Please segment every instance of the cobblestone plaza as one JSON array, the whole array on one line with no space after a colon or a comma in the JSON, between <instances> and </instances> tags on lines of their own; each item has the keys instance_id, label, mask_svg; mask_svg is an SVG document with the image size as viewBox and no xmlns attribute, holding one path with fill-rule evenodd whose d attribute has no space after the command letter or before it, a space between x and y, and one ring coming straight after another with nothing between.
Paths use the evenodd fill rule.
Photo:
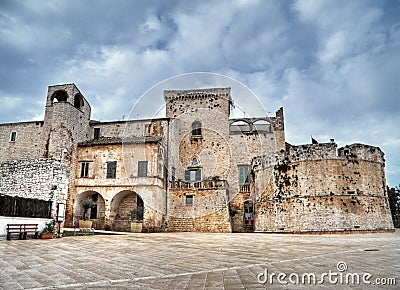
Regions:
<instances>
[{"instance_id":1,"label":"cobblestone plaza","mask_svg":"<svg viewBox=\"0 0 400 290\"><path fill-rule=\"evenodd\" d=\"M390 234L297 235L273 234L253 234L175 233L82 236L48 240L0 241L0 289L52 289L57 288L82 289L284 289L398 289L398 285L375 285L380 282L393 284L394 280L399 284L400 262L400 251L398 246L400 234L398 232ZM359 274L361 282L357 284L354 276L340 281L340 275L330 277L321 275L329 272L340 274ZM315 273L317 286L311 278L302 282L301 276L305 273ZM366 273L371 274L364 283L361 276ZM261 284L265 278L268 274L267 283ZM295 285L297 275L300 278ZM278 281L278 273L282 275ZM321 276L324 283L320 284Z\"/></svg>"}]
</instances>

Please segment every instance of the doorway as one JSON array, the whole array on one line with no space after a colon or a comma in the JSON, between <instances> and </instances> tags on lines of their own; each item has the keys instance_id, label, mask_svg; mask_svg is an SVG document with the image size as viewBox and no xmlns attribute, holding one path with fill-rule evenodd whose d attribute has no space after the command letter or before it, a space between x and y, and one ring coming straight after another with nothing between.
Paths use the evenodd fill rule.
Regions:
<instances>
[{"instance_id":1,"label":"doorway","mask_svg":"<svg viewBox=\"0 0 400 290\"><path fill-rule=\"evenodd\" d=\"M247 232L253 232L254 230L254 208L253 201L249 200L244 202L244 214L243 219L244 217L244 231Z\"/></svg>"}]
</instances>

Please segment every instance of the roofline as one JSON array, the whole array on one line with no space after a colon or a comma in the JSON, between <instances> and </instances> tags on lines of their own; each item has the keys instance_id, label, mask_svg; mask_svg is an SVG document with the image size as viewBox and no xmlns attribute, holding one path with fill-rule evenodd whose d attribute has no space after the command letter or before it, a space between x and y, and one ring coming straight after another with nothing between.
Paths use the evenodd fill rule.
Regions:
<instances>
[{"instance_id":1,"label":"roofline","mask_svg":"<svg viewBox=\"0 0 400 290\"><path fill-rule=\"evenodd\" d=\"M44 123L44 120L38 120L36 121L28 121L14 122L4 123L0 123L0 126L17 125L22 124L39 123Z\"/></svg>"},{"instance_id":2,"label":"roofline","mask_svg":"<svg viewBox=\"0 0 400 290\"><path fill-rule=\"evenodd\" d=\"M131 123L147 121L161 121L166 120L164 121L168 121L172 118L168 118L164 117L162 118L151 118L132 120L127 120L109 121L104 121L90 120L90 123L88 123L92 126L93 125L110 124L117 123L121 124L126 123Z\"/></svg>"},{"instance_id":3,"label":"roofline","mask_svg":"<svg viewBox=\"0 0 400 290\"><path fill-rule=\"evenodd\" d=\"M163 140L161 136L142 136L144 137L130 138L114 138L116 137L111 138L107 138L93 139L85 141L78 143L78 147L82 147L103 146L115 145L132 144L141 144L158 143Z\"/></svg>"}]
</instances>

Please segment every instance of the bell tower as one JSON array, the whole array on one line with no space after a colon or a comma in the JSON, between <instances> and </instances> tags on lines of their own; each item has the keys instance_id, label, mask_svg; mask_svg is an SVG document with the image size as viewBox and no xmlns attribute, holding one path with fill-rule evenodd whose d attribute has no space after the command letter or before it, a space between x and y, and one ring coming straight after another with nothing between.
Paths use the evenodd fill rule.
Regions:
<instances>
[{"instance_id":1,"label":"bell tower","mask_svg":"<svg viewBox=\"0 0 400 290\"><path fill-rule=\"evenodd\" d=\"M78 142L88 139L90 130L89 124L91 111L90 105L83 96L75 84L65 84L61 85L49 86L47 95L44 124L47 138L45 157L50 157L59 158L63 153L67 156L71 156L75 149Z\"/></svg>"}]
</instances>

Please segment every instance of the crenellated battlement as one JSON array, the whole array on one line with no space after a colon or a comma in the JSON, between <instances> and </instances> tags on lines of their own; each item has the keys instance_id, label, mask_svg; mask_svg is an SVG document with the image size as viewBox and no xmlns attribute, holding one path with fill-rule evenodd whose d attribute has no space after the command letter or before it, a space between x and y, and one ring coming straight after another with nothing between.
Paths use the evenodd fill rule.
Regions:
<instances>
[{"instance_id":1,"label":"crenellated battlement","mask_svg":"<svg viewBox=\"0 0 400 290\"><path fill-rule=\"evenodd\" d=\"M357 143L345 146L338 149L336 142L332 142L328 143L308 144L296 146L286 143L286 151L276 152L253 158L252 163L252 167L254 171L258 171L268 167L274 166L278 162L286 159L291 162L326 160L340 160L365 161L376 162L384 165L385 163L384 154L380 148L373 146Z\"/></svg>"},{"instance_id":2,"label":"crenellated battlement","mask_svg":"<svg viewBox=\"0 0 400 290\"><path fill-rule=\"evenodd\" d=\"M230 108L232 103L231 94L231 88L209 88L205 89L185 90L164 90L164 97L166 104L166 118L179 118L183 115L188 114L209 112L222 113L222 116L227 119L230 113Z\"/></svg>"},{"instance_id":3,"label":"crenellated battlement","mask_svg":"<svg viewBox=\"0 0 400 290\"><path fill-rule=\"evenodd\" d=\"M383 164L385 163L384 154L382 150L378 147L373 146L364 144L357 143L353 143L355 144L347 145L338 149L338 157L341 158L351 158L369 161L376 162Z\"/></svg>"},{"instance_id":4,"label":"crenellated battlement","mask_svg":"<svg viewBox=\"0 0 400 290\"><path fill-rule=\"evenodd\" d=\"M180 99L195 99L200 98L219 97L223 97L229 100L231 100L231 95L230 97L231 89L231 88L227 87L229 88L208 88L204 89L186 90L164 90L164 96L165 102L169 102L173 100Z\"/></svg>"}]
</instances>

